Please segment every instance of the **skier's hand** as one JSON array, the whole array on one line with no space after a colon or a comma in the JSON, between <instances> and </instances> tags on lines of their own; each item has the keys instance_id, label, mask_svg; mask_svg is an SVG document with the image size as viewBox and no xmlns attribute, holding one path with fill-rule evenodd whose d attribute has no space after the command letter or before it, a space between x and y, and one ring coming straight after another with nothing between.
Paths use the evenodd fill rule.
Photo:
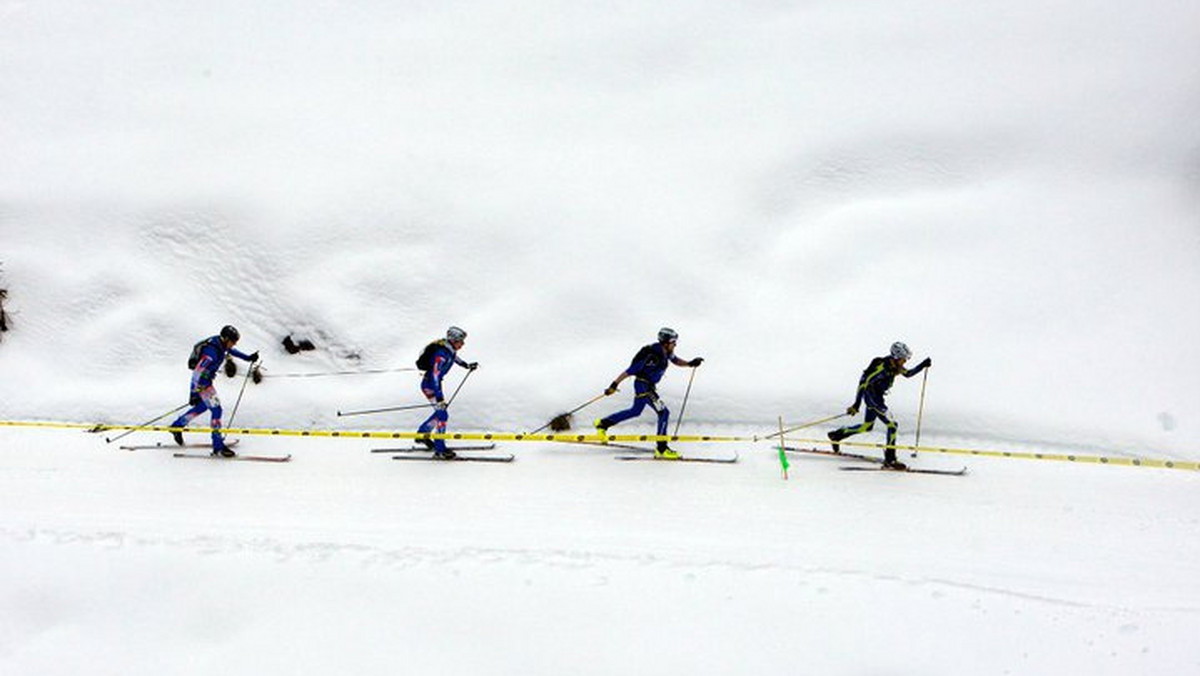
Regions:
<instances>
[{"instance_id":1,"label":"skier's hand","mask_svg":"<svg viewBox=\"0 0 1200 676\"><path fill-rule=\"evenodd\" d=\"M853 416L858 414L858 407L855 405L851 405L853 406L848 407L846 411L847 415Z\"/></svg>"},{"instance_id":2,"label":"skier's hand","mask_svg":"<svg viewBox=\"0 0 1200 676\"><path fill-rule=\"evenodd\" d=\"M931 358L927 357L918 365L918 370L931 367L932 363Z\"/></svg>"},{"instance_id":3,"label":"skier's hand","mask_svg":"<svg viewBox=\"0 0 1200 676\"><path fill-rule=\"evenodd\" d=\"M479 362L469 362L466 367L467 369L472 371L476 370L479 366Z\"/></svg>"},{"instance_id":4,"label":"skier's hand","mask_svg":"<svg viewBox=\"0 0 1200 676\"><path fill-rule=\"evenodd\" d=\"M688 364L689 366L694 368L699 366L703 363L704 359L699 357L698 357L691 360Z\"/></svg>"},{"instance_id":5,"label":"skier's hand","mask_svg":"<svg viewBox=\"0 0 1200 676\"><path fill-rule=\"evenodd\" d=\"M447 410L448 404L444 400L440 400L435 403L435 409L440 410Z\"/></svg>"},{"instance_id":6,"label":"skier's hand","mask_svg":"<svg viewBox=\"0 0 1200 676\"><path fill-rule=\"evenodd\" d=\"M609 396L613 394L618 391L618 383L614 380L604 391L605 395Z\"/></svg>"},{"instance_id":7,"label":"skier's hand","mask_svg":"<svg viewBox=\"0 0 1200 676\"><path fill-rule=\"evenodd\" d=\"M248 356L248 361L251 363L257 362L259 359L259 351L258 353L257 351Z\"/></svg>"}]
</instances>

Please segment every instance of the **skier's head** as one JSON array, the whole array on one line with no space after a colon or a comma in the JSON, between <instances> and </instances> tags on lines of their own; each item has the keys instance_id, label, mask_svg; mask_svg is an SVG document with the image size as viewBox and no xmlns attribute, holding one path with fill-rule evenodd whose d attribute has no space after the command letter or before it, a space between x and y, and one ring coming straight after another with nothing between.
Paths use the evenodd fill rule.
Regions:
<instances>
[{"instance_id":1,"label":"skier's head","mask_svg":"<svg viewBox=\"0 0 1200 676\"><path fill-rule=\"evenodd\" d=\"M891 358L899 362L903 362L907 360L911 357L911 351L905 343L897 341L891 345L890 352Z\"/></svg>"},{"instance_id":2,"label":"skier's head","mask_svg":"<svg viewBox=\"0 0 1200 676\"><path fill-rule=\"evenodd\" d=\"M467 334L464 330L456 326L450 326L446 333L446 340L457 350L464 344Z\"/></svg>"},{"instance_id":3,"label":"skier's head","mask_svg":"<svg viewBox=\"0 0 1200 676\"><path fill-rule=\"evenodd\" d=\"M230 346L236 344L240 339L240 333L233 325L225 325L220 332L220 338Z\"/></svg>"},{"instance_id":4,"label":"skier's head","mask_svg":"<svg viewBox=\"0 0 1200 676\"><path fill-rule=\"evenodd\" d=\"M658 341L663 344L668 344L677 342L678 338L678 333L674 330L667 327L662 327L658 333Z\"/></svg>"}]
</instances>

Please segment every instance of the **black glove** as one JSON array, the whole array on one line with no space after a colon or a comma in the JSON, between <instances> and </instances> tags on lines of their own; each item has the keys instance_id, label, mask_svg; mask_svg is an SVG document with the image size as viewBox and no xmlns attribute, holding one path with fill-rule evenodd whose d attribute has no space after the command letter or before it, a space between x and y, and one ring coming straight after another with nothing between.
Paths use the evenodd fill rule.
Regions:
<instances>
[{"instance_id":1,"label":"black glove","mask_svg":"<svg viewBox=\"0 0 1200 676\"><path fill-rule=\"evenodd\" d=\"M704 359L699 357L698 357L691 360L688 364L691 367L698 367L703 363Z\"/></svg>"},{"instance_id":2,"label":"black glove","mask_svg":"<svg viewBox=\"0 0 1200 676\"><path fill-rule=\"evenodd\" d=\"M257 351L248 356L248 361L252 363L253 363L258 361L259 357L259 351L258 353Z\"/></svg>"},{"instance_id":3,"label":"black glove","mask_svg":"<svg viewBox=\"0 0 1200 676\"><path fill-rule=\"evenodd\" d=\"M471 362L466 365L467 369L472 371L475 370L479 367L479 363L477 362Z\"/></svg>"},{"instance_id":4,"label":"black glove","mask_svg":"<svg viewBox=\"0 0 1200 676\"><path fill-rule=\"evenodd\" d=\"M857 405L853 405L846 410L847 415L853 416L857 415L858 409Z\"/></svg>"},{"instance_id":5,"label":"black glove","mask_svg":"<svg viewBox=\"0 0 1200 676\"><path fill-rule=\"evenodd\" d=\"M190 395L189 402L190 405L195 406L201 403L201 398L199 392L193 390Z\"/></svg>"},{"instance_id":6,"label":"black glove","mask_svg":"<svg viewBox=\"0 0 1200 676\"><path fill-rule=\"evenodd\" d=\"M608 396L614 394L618 389L618 383L614 380L604 391L605 395Z\"/></svg>"},{"instance_id":7,"label":"black glove","mask_svg":"<svg viewBox=\"0 0 1200 676\"><path fill-rule=\"evenodd\" d=\"M927 357L918 365L918 369L922 369L931 367L932 363L931 358Z\"/></svg>"}]
</instances>

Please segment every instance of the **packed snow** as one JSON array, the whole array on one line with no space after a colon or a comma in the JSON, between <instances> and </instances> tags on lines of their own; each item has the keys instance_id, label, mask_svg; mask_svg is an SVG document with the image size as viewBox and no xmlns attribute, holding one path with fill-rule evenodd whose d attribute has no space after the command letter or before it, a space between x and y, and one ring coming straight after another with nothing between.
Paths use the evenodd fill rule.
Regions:
<instances>
[{"instance_id":1,"label":"packed snow","mask_svg":"<svg viewBox=\"0 0 1200 676\"><path fill-rule=\"evenodd\" d=\"M90 433L53 424L139 424L186 402L191 345L231 323L242 331L241 351L262 353L263 382L221 376L217 386L234 427L413 432L427 410L340 417L336 412L422 403L412 360L452 323L469 331L462 357L481 363L450 408L451 432L525 432L598 395L663 325L680 331L679 356L706 358L696 372L672 366L659 389L682 433L754 437L845 411L863 368L898 339L934 361L927 378L898 379L889 399L904 443L939 447L1200 461L1200 400L1192 354L1200 336L1200 5L1177 1L842 2L622 3L21 2L0 0L0 285L9 331L0 334L0 421L51 423L0 428L0 673L7 674L963 674L1178 674L1199 672L1200 477L1193 471L928 453L901 458L921 468L970 469L965 477L841 471L847 460L793 455L787 481L770 441L676 445L685 455L740 457L735 465L613 461L617 451L549 443L501 443L512 464L392 462L384 440L241 436L239 453L293 456L283 464L173 459L170 449L118 450L119 443L171 442L166 433ZM575 429L629 404L631 385L576 414ZM651 412L612 432L653 433ZM292 356L280 344L287 335L318 347ZM819 439L846 417L794 435ZM882 442L881 426L858 440Z\"/></svg>"}]
</instances>

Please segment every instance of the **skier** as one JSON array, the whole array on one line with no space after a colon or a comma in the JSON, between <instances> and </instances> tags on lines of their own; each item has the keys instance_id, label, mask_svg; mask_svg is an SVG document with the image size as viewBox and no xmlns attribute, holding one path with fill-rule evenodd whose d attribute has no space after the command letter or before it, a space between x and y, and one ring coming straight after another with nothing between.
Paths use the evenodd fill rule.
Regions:
<instances>
[{"instance_id":1,"label":"skier","mask_svg":"<svg viewBox=\"0 0 1200 676\"><path fill-rule=\"evenodd\" d=\"M860 404L866 403L865 421L859 425L849 425L827 433L834 453L840 452L840 441L850 436L872 430L876 418L887 426L887 440L885 451L884 467L889 469L904 470L908 468L896 459L895 445L898 427L897 423L889 418L885 398L897 374L910 378L932 365L928 357L911 370L905 370L904 365L911 356L911 350L902 342L894 342L888 356L874 358L860 378L855 401L847 410L847 415L857 415Z\"/></svg>"},{"instance_id":2,"label":"skier","mask_svg":"<svg viewBox=\"0 0 1200 676\"><path fill-rule=\"evenodd\" d=\"M227 325L222 328L219 334L206 339L195 345L189 364L193 368L189 401L192 407L172 423L171 427L184 428L196 417L206 410L211 411L212 443L212 454L233 458L236 454L226 446L220 433L222 409L213 382L214 378L228 354L251 363L258 361L258 352L247 355L234 348L241 335L235 327ZM182 446L184 442L182 432L177 430L172 432L175 443Z\"/></svg>"},{"instance_id":3,"label":"skier","mask_svg":"<svg viewBox=\"0 0 1200 676\"><path fill-rule=\"evenodd\" d=\"M676 330L665 327L659 330L657 343L644 346L637 352L628 368L620 373L604 392L608 396L616 392L620 383L627 377L634 377L635 397L631 407L596 420L594 424L599 435L606 438L608 428L621 422L639 416L648 404L658 414L657 435L666 435L669 418L669 411L658 396L656 386L664 374L669 363L695 368L701 365L704 360L698 357L688 361L675 356L674 352L678 337ZM669 447L664 439L656 443L655 457L667 459L679 459L679 454Z\"/></svg>"},{"instance_id":4,"label":"skier","mask_svg":"<svg viewBox=\"0 0 1200 676\"><path fill-rule=\"evenodd\" d=\"M420 386L424 395L434 407L434 411L418 428L418 433L445 433L448 420L447 403L444 397L442 386L445 376L453 366L457 364L472 371L478 368L478 362L465 362L456 354L464 345L467 334L464 330L456 326L450 326L447 331L445 339L432 342L428 345L418 361L418 367L425 372ZM435 458L449 460L456 457L454 451L447 448L444 439L419 439L418 441L433 450Z\"/></svg>"}]
</instances>

